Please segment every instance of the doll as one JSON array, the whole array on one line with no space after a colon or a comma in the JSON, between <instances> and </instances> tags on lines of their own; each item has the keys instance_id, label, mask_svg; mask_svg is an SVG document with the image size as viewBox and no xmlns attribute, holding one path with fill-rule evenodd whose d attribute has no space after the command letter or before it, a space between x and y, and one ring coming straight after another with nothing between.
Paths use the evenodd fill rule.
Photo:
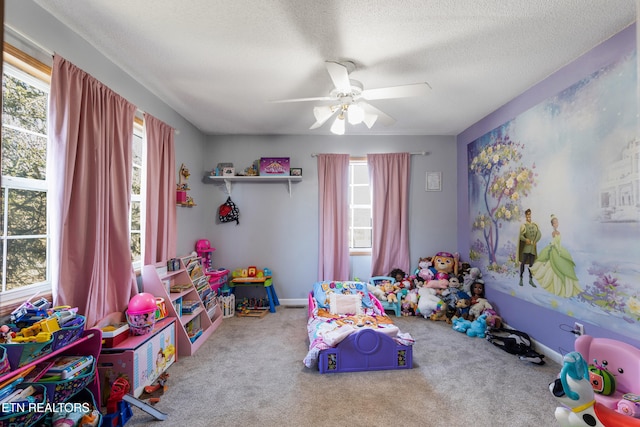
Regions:
<instances>
[{"instance_id":1,"label":"doll","mask_svg":"<svg viewBox=\"0 0 640 427\"><path fill-rule=\"evenodd\" d=\"M394 278L396 282L396 286L401 289L405 289L409 290L412 286L412 281L408 277L404 271L398 268L391 271L387 276Z\"/></svg>"},{"instance_id":2,"label":"doll","mask_svg":"<svg viewBox=\"0 0 640 427\"><path fill-rule=\"evenodd\" d=\"M471 285L470 289L471 299L471 305L473 305L477 303L480 298L485 298L485 287L483 282L479 280L477 280Z\"/></svg>"}]
</instances>

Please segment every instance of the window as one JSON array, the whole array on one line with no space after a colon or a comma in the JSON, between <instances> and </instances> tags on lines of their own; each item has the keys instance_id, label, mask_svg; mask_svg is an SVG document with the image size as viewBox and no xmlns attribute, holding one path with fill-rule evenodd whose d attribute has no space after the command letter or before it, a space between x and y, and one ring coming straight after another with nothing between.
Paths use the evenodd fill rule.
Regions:
<instances>
[{"instance_id":1,"label":"window","mask_svg":"<svg viewBox=\"0 0 640 427\"><path fill-rule=\"evenodd\" d=\"M349 244L351 254L370 254L372 246L372 215L371 194L369 182L368 167L366 159L354 159L350 159L349 172Z\"/></svg>"},{"instance_id":2,"label":"window","mask_svg":"<svg viewBox=\"0 0 640 427\"><path fill-rule=\"evenodd\" d=\"M0 292L19 291L15 297L50 289L49 264L49 232L47 210L46 158L47 154L47 117L50 68L31 57L31 61L18 59L5 47L5 62L3 70L2 125L2 174L0 204L0 268L1 281Z\"/></svg>"},{"instance_id":3,"label":"window","mask_svg":"<svg viewBox=\"0 0 640 427\"><path fill-rule=\"evenodd\" d=\"M143 210L144 202L142 195L143 181L143 166L146 156L143 132L143 122L136 117L134 124L134 131L132 147L133 154L132 159L132 182L131 195L130 218L129 226L130 228L130 242L132 261L135 270L141 270L143 262L142 255L142 244L144 233L142 226L143 222L142 214Z\"/></svg>"}]
</instances>

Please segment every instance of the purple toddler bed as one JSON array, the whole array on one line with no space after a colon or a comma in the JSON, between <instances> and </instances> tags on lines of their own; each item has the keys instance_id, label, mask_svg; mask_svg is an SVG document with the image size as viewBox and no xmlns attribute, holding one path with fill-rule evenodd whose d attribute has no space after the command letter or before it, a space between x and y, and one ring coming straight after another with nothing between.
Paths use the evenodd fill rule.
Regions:
<instances>
[{"instance_id":1,"label":"purple toddler bed","mask_svg":"<svg viewBox=\"0 0 640 427\"><path fill-rule=\"evenodd\" d=\"M309 302L307 327L309 338L309 351L304 360L305 366L311 368L316 366L321 373L401 369L412 369L412 349L413 339L409 334L400 332L377 299L367 291L366 283L349 281L345 282L327 281L315 283L314 290L309 293Z\"/></svg>"}]
</instances>

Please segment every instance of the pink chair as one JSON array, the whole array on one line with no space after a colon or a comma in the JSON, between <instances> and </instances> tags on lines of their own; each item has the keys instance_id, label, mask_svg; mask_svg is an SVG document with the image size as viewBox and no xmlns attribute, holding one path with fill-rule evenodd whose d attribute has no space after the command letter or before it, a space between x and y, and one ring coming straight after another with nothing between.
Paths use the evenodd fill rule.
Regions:
<instances>
[{"instance_id":1,"label":"pink chair","mask_svg":"<svg viewBox=\"0 0 640 427\"><path fill-rule=\"evenodd\" d=\"M616 388L612 395L595 394L596 401L606 407L626 413L623 408L628 401L622 398L625 393L640 394L640 349L620 341L604 338L595 338L588 335L584 335L577 338L575 348L589 365L600 365L615 376ZM629 414L639 418L640 414Z\"/></svg>"}]
</instances>

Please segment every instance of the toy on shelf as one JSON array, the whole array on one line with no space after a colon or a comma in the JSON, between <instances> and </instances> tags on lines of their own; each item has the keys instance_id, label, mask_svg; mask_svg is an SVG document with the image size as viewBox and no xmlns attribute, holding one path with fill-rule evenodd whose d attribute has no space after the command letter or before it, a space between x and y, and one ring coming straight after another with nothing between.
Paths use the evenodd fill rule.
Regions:
<instances>
[{"instance_id":1,"label":"toy on shelf","mask_svg":"<svg viewBox=\"0 0 640 427\"><path fill-rule=\"evenodd\" d=\"M205 239L201 239L196 242L196 254L201 259L205 275L207 276L210 287L214 292L227 283L227 276L229 271L223 268L216 269L213 265L213 253L216 249L212 247L209 240Z\"/></svg>"},{"instance_id":2,"label":"toy on shelf","mask_svg":"<svg viewBox=\"0 0 640 427\"><path fill-rule=\"evenodd\" d=\"M189 207L195 206L193 198L186 193L190 190L187 181L190 176L190 173L187 167L182 163L179 171L178 182L176 192L176 201L178 206Z\"/></svg>"}]
</instances>

